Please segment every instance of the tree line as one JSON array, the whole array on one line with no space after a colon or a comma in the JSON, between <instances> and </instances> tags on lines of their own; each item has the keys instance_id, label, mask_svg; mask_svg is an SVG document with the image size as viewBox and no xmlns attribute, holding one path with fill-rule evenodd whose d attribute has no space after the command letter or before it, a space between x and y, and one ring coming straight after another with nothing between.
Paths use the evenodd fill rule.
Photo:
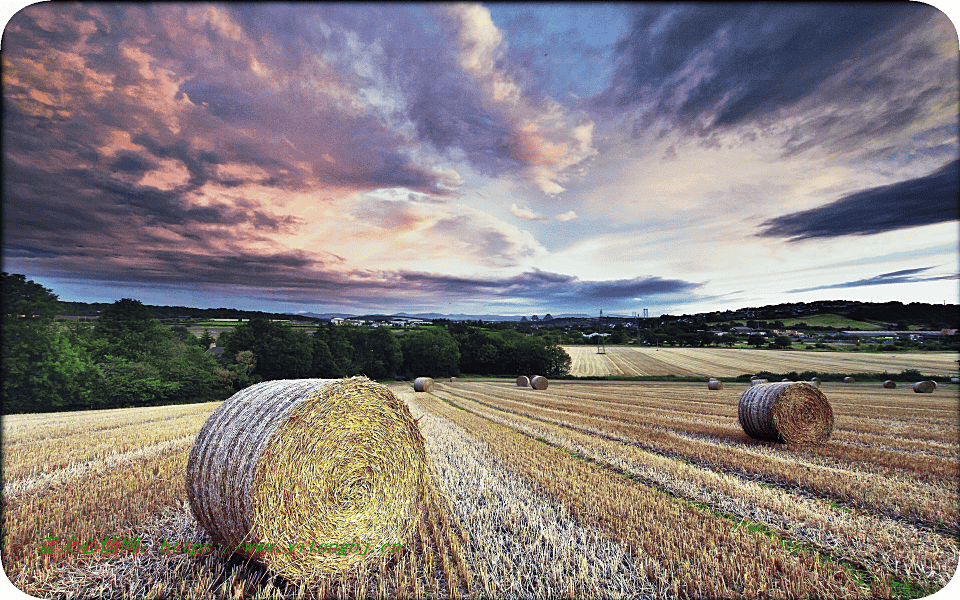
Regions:
<instances>
[{"instance_id":1,"label":"tree line","mask_svg":"<svg viewBox=\"0 0 960 600\"><path fill-rule=\"evenodd\" d=\"M91 323L54 321L61 308L56 294L22 275L2 273L2 413L41 412L156 405L221 400L240 389L264 380L296 378L336 378L362 374L378 380L423 376L446 377L468 373L488 375L560 375L568 373L571 359L551 338L524 335L513 330L489 331L462 323L405 331L397 335L390 329L320 324L311 336L301 328L288 327L259 315L221 334L216 343L225 349L219 359L205 352L214 338L206 333L199 339L184 326L163 327L140 301L126 298L101 307L99 319Z\"/></svg>"}]
</instances>

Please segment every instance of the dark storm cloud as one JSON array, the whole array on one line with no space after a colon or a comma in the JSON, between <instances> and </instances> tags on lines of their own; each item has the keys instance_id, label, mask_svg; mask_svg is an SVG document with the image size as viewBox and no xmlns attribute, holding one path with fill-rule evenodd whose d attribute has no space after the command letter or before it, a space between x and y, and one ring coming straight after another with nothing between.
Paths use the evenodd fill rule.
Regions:
<instances>
[{"instance_id":1,"label":"dark storm cloud","mask_svg":"<svg viewBox=\"0 0 960 600\"><path fill-rule=\"evenodd\" d=\"M814 291L828 289L840 289L879 285L920 282L953 279L959 278L957 275L951 275L931 277L917 277L916 275L934 267L919 268L907 269L881 274L873 277L846 282L806 288L787 290L786 293L796 293Z\"/></svg>"},{"instance_id":2,"label":"dark storm cloud","mask_svg":"<svg viewBox=\"0 0 960 600\"><path fill-rule=\"evenodd\" d=\"M750 124L767 125L784 117L803 114L784 150L795 152L833 140L848 148L855 148L858 141L897 132L918 119L924 112L949 103L956 94L956 58L934 50L941 41L933 33L908 39L907 33L933 31L934 20L946 18L928 4L903 2L880 5L859 3L785 3L648 5L637 8L629 34L616 44L617 68L611 87L598 98L601 106L643 106L644 125L659 116L682 127L686 132L705 135L714 130Z\"/></svg>"},{"instance_id":3,"label":"dark storm cloud","mask_svg":"<svg viewBox=\"0 0 960 600\"><path fill-rule=\"evenodd\" d=\"M759 236L787 238L792 242L814 238L826 238L847 235L865 235L956 220L960 217L958 206L960 195L960 161L954 160L930 175L889 185L864 190L844 197L821 207L781 216L764 222Z\"/></svg>"},{"instance_id":4,"label":"dark storm cloud","mask_svg":"<svg viewBox=\"0 0 960 600\"><path fill-rule=\"evenodd\" d=\"M652 296L674 294L690 294L703 285L680 280L652 277L602 281L585 281L573 276L535 270L511 277L500 279L486 279L455 277L417 273L402 273L402 280L406 286L411 286L428 293L465 297L485 297L512 298L541 301L546 304L569 305L588 304L595 301L628 301L640 296Z\"/></svg>"}]
</instances>

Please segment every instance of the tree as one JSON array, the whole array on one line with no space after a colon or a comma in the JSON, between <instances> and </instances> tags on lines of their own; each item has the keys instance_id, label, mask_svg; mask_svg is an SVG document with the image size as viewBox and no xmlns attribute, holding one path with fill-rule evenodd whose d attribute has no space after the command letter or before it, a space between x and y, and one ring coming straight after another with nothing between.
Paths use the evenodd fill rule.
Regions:
<instances>
[{"instance_id":1,"label":"tree","mask_svg":"<svg viewBox=\"0 0 960 600\"><path fill-rule=\"evenodd\" d=\"M788 336L775 336L774 343L777 348L789 348L792 344L792 339Z\"/></svg>"},{"instance_id":2,"label":"tree","mask_svg":"<svg viewBox=\"0 0 960 600\"><path fill-rule=\"evenodd\" d=\"M26 280L25 275L10 275L3 273L0 282L4 302L2 320L2 400L4 413L39 412L87 408L97 400L96 392L101 389L102 375L86 352L72 344L69 332L61 330L52 320L58 311L57 296L35 282Z\"/></svg>"},{"instance_id":3,"label":"tree","mask_svg":"<svg viewBox=\"0 0 960 600\"><path fill-rule=\"evenodd\" d=\"M759 348L759 347L765 343L764 337L758 334L751 334L747 340L747 344L755 346Z\"/></svg>"},{"instance_id":4,"label":"tree","mask_svg":"<svg viewBox=\"0 0 960 600\"><path fill-rule=\"evenodd\" d=\"M205 350L210 348L212 343L215 343L215 338L211 334L208 329L204 329L203 334L195 341L199 346Z\"/></svg>"},{"instance_id":5,"label":"tree","mask_svg":"<svg viewBox=\"0 0 960 600\"><path fill-rule=\"evenodd\" d=\"M402 366L402 352L397 338L389 329L380 327L370 330L362 328L348 328L348 338L354 349L354 365L357 371L373 379L388 379L395 378Z\"/></svg>"},{"instance_id":6,"label":"tree","mask_svg":"<svg viewBox=\"0 0 960 600\"><path fill-rule=\"evenodd\" d=\"M250 349L256 359L255 374L260 376L265 380L304 378L309 376L313 363L313 346L310 338L304 333L268 320L261 316L257 316L235 328L225 342L223 357L228 362L235 362L239 352Z\"/></svg>"},{"instance_id":7,"label":"tree","mask_svg":"<svg viewBox=\"0 0 960 600\"><path fill-rule=\"evenodd\" d=\"M408 333L401 338L400 343L403 359L403 373L409 378L420 376L439 377L455 376L459 374L460 351L456 341L445 329L437 329L416 331Z\"/></svg>"}]
</instances>

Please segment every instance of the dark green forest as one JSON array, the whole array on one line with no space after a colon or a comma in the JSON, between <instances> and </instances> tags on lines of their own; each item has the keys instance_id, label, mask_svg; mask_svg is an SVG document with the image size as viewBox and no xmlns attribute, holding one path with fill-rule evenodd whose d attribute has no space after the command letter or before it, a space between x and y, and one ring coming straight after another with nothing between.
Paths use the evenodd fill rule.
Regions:
<instances>
[{"instance_id":1,"label":"dark green forest","mask_svg":"<svg viewBox=\"0 0 960 600\"><path fill-rule=\"evenodd\" d=\"M217 342L225 350L219 359L205 352L213 338L208 335L198 338L183 326L163 327L152 310L135 299L123 299L99 307L99 318L91 322L58 322L54 318L64 310L55 293L21 275L2 273L2 413L43 412L190 403L225 399L238 390L263 380L296 378L335 378L362 374L378 381L421 376L446 377L469 373L492 375L539 374L556 377L568 373L571 358L549 336L527 336L514 330L490 331L459 323L393 333L393 329L337 326L321 322L312 333L269 320L261 313L253 313L251 319L221 334Z\"/></svg>"}]
</instances>

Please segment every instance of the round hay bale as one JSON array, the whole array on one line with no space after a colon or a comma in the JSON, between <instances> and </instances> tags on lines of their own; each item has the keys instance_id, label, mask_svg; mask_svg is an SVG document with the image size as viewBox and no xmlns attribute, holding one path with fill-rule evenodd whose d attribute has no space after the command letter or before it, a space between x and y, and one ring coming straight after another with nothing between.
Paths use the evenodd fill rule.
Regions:
<instances>
[{"instance_id":1,"label":"round hay bale","mask_svg":"<svg viewBox=\"0 0 960 600\"><path fill-rule=\"evenodd\" d=\"M753 438L769 441L799 444L810 444L821 443L829 439L833 426L833 413L827 398L818 389L806 382L780 383L753 386L744 391L739 402L738 417L743 430Z\"/></svg>"},{"instance_id":2,"label":"round hay bale","mask_svg":"<svg viewBox=\"0 0 960 600\"><path fill-rule=\"evenodd\" d=\"M530 385L530 381L528 377L524 376L519 376L516 380L516 385L519 387L527 387Z\"/></svg>"},{"instance_id":3,"label":"round hay bale","mask_svg":"<svg viewBox=\"0 0 960 600\"><path fill-rule=\"evenodd\" d=\"M960 377L951 377L949 381L953 384L960 384Z\"/></svg>"},{"instance_id":4,"label":"round hay bale","mask_svg":"<svg viewBox=\"0 0 960 600\"><path fill-rule=\"evenodd\" d=\"M821 382L820 378L816 377L813 377L810 383L819 389Z\"/></svg>"},{"instance_id":5,"label":"round hay bale","mask_svg":"<svg viewBox=\"0 0 960 600\"><path fill-rule=\"evenodd\" d=\"M708 382L708 390L723 390L723 384L721 381L713 379Z\"/></svg>"},{"instance_id":6,"label":"round hay bale","mask_svg":"<svg viewBox=\"0 0 960 600\"><path fill-rule=\"evenodd\" d=\"M896 383L891 380L887 380L883 382L882 387L886 389L895 389L896 387Z\"/></svg>"},{"instance_id":7,"label":"round hay bale","mask_svg":"<svg viewBox=\"0 0 960 600\"><path fill-rule=\"evenodd\" d=\"M792 381L792 380L788 378L784 378L780 381L783 382L788 382Z\"/></svg>"},{"instance_id":8,"label":"round hay bale","mask_svg":"<svg viewBox=\"0 0 960 600\"><path fill-rule=\"evenodd\" d=\"M769 382L765 379L753 379L755 380L751 380L751 385L760 385L768 383Z\"/></svg>"},{"instance_id":9,"label":"round hay bale","mask_svg":"<svg viewBox=\"0 0 960 600\"><path fill-rule=\"evenodd\" d=\"M931 393L935 390L935 386L934 382L930 381L920 381L913 384L913 391L916 393Z\"/></svg>"},{"instance_id":10,"label":"round hay bale","mask_svg":"<svg viewBox=\"0 0 960 600\"><path fill-rule=\"evenodd\" d=\"M759 377L755 375L752 375L750 378L751 382L752 381L759 379Z\"/></svg>"},{"instance_id":11,"label":"round hay bale","mask_svg":"<svg viewBox=\"0 0 960 600\"><path fill-rule=\"evenodd\" d=\"M851 377L845 377L843 380L844 383L854 383L854 379Z\"/></svg>"},{"instance_id":12,"label":"round hay bale","mask_svg":"<svg viewBox=\"0 0 960 600\"><path fill-rule=\"evenodd\" d=\"M543 390L547 389L548 385L548 381L545 377L539 376L535 376L530 379L530 386L534 389L539 390Z\"/></svg>"},{"instance_id":13,"label":"round hay bale","mask_svg":"<svg viewBox=\"0 0 960 600\"><path fill-rule=\"evenodd\" d=\"M934 380L930 380L930 384L931 382L933 385L934 391L937 387L937 382Z\"/></svg>"},{"instance_id":14,"label":"round hay bale","mask_svg":"<svg viewBox=\"0 0 960 600\"><path fill-rule=\"evenodd\" d=\"M435 383L433 379L428 377L417 377L414 382L414 390L417 392L429 392L433 391Z\"/></svg>"},{"instance_id":15,"label":"round hay bale","mask_svg":"<svg viewBox=\"0 0 960 600\"><path fill-rule=\"evenodd\" d=\"M335 380L312 379L267 381L241 390L222 403L204 423L191 450L186 469L186 492L195 518L217 544L255 560L286 578L308 581L344 571L365 558L358 552L342 553L318 551L312 544L346 544L355 540L362 544L407 543L420 517L430 481L423 437L407 406L386 387L363 377ZM277 550L267 551L271 543Z\"/></svg>"}]
</instances>

